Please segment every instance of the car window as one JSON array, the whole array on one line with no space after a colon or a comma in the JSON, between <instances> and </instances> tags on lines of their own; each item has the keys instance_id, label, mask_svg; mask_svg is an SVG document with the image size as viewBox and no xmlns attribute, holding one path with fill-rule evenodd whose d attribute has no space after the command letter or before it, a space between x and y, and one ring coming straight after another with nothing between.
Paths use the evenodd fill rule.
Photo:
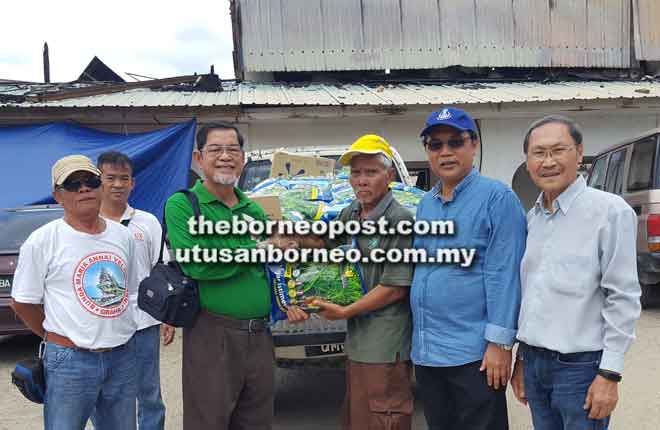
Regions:
<instances>
[{"instance_id":1,"label":"car window","mask_svg":"<svg viewBox=\"0 0 660 430\"><path fill-rule=\"evenodd\" d=\"M644 190L652 188L653 184L653 169L656 147L656 137L653 137L634 144L631 158L629 172L627 182L627 191L640 190Z\"/></svg>"},{"instance_id":2,"label":"car window","mask_svg":"<svg viewBox=\"0 0 660 430\"><path fill-rule=\"evenodd\" d=\"M38 228L55 219L63 217L63 213L62 209L42 209L40 210L4 210L0 211L0 252L13 252L18 251L20 247L31 233Z\"/></svg>"},{"instance_id":3,"label":"car window","mask_svg":"<svg viewBox=\"0 0 660 430\"><path fill-rule=\"evenodd\" d=\"M624 167L625 159L627 148L625 148L612 153L610 157L605 190L612 193L618 194L622 194Z\"/></svg>"},{"instance_id":4,"label":"car window","mask_svg":"<svg viewBox=\"0 0 660 430\"><path fill-rule=\"evenodd\" d=\"M244 191L248 191L255 187L258 184L270 176L271 160L265 159L267 160L252 160L247 162L244 168L238 183L239 188ZM339 155L323 156L329 158L336 160L335 170L339 170L343 167L338 163ZM397 169L396 169L396 181L401 181L401 178Z\"/></svg>"},{"instance_id":5,"label":"car window","mask_svg":"<svg viewBox=\"0 0 660 430\"><path fill-rule=\"evenodd\" d=\"M259 183L268 178L270 174L271 162L270 160L255 160L253 161L248 161L244 168L240 178L238 186L241 190L246 191L250 190Z\"/></svg>"},{"instance_id":6,"label":"car window","mask_svg":"<svg viewBox=\"0 0 660 430\"><path fill-rule=\"evenodd\" d=\"M606 177L606 173L608 157L604 156L595 161L592 167L590 176L589 177L588 185L592 187L597 189L604 190L604 186Z\"/></svg>"}]
</instances>

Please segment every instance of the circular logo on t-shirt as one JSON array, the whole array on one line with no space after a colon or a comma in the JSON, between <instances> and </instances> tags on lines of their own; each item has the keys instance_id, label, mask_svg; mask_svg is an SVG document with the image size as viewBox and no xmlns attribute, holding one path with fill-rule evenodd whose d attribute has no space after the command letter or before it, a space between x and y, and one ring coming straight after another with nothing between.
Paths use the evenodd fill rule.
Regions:
<instances>
[{"instance_id":1,"label":"circular logo on t-shirt","mask_svg":"<svg viewBox=\"0 0 660 430\"><path fill-rule=\"evenodd\" d=\"M83 258L77 266L74 275L74 286L78 300L87 311L97 316L111 318L122 314L128 306L128 291L126 287L126 265L123 259L114 253L103 252L91 254Z\"/></svg>"}]
</instances>

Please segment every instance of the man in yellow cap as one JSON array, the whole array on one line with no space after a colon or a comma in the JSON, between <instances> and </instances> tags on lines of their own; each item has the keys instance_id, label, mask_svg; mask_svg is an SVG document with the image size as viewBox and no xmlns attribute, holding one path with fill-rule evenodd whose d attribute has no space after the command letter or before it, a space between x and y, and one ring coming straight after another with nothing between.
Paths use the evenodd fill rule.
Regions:
<instances>
[{"instance_id":1,"label":"man in yellow cap","mask_svg":"<svg viewBox=\"0 0 660 430\"><path fill-rule=\"evenodd\" d=\"M101 173L89 159L81 155L71 155L58 160L52 168L53 197L64 208L64 217L53 221L34 231L21 247L12 290L12 308L31 330L47 342L43 358L46 390L44 398L44 429L49 430L83 429L92 412L96 408L96 430L135 429L136 398L137 394L134 305L137 295L137 277L134 269L135 245L129 230L120 224L100 217L101 195Z\"/></svg>"},{"instance_id":2,"label":"man in yellow cap","mask_svg":"<svg viewBox=\"0 0 660 430\"><path fill-rule=\"evenodd\" d=\"M346 365L346 382L347 388L344 406L343 428L349 430L376 429L411 429L412 406L410 346L412 325L408 297L413 274L412 264L377 262L362 264L363 279L368 293L350 306L342 306L317 300L313 303L321 308L321 315L330 320L347 319L347 335L344 347L348 357ZM350 183L357 198L339 214L338 220L343 222L386 219L390 228L402 221L413 222L412 216L394 198L388 184L395 179L392 149L382 136L366 135L358 139L339 160L342 165L350 165ZM358 248L363 256L369 256L373 250L406 249L412 247L412 237L399 235L359 235L354 238L346 237L328 240L307 237L300 241L300 247L335 247L349 243ZM289 320L294 322L306 319L307 315L297 307L288 311Z\"/></svg>"}]
</instances>

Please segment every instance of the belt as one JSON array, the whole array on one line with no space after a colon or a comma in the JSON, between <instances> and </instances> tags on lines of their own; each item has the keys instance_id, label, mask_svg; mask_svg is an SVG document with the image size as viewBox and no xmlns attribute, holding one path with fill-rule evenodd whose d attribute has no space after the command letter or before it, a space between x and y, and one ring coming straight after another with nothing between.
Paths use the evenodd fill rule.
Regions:
<instances>
[{"instance_id":1,"label":"belt","mask_svg":"<svg viewBox=\"0 0 660 430\"><path fill-rule=\"evenodd\" d=\"M70 348L81 351L100 353L104 352L108 352L114 349L118 348L123 345L113 347L99 348L93 349L83 348L79 347L72 342L69 338L58 334L53 332L46 332L45 338L46 342L50 342L63 347Z\"/></svg>"},{"instance_id":2,"label":"belt","mask_svg":"<svg viewBox=\"0 0 660 430\"><path fill-rule=\"evenodd\" d=\"M539 347L531 345L521 342L519 342L519 349L523 350L527 349L528 350L534 351L541 354L551 355L554 354L560 354L560 352L541 347Z\"/></svg>"},{"instance_id":3,"label":"belt","mask_svg":"<svg viewBox=\"0 0 660 430\"><path fill-rule=\"evenodd\" d=\"M202 312L213 318L221 325L227 328L246 331L250 333L260 332L269 330L269 320L265 318L244 320L241 320L210 312L202 309Z\"/></svg>"},{"instance_id":4,"label":"belt","mask_svg":"<svg viewBox=\"0 0 660 430\"><path fill-rule=\"evenodd\" d=\"M526 350L534 352L541 355L550 356L569 356L573 354L599 353L603 350L591 351L583 351L568 353L564 353L557 351L541 347L531 345L520 342L519 350L525 351Z\"/></svg>"}]
</instances>

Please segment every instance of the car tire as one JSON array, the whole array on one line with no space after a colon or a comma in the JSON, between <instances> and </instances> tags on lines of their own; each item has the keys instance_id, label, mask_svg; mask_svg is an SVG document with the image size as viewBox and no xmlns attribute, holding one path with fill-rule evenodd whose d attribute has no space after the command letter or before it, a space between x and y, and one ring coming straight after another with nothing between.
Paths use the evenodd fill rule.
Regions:
<instances>
[{"instance_id":1,"label":"car tire","mask_svg":"<svg viewBox=\"0 0 660 430\"><path fill-rule=\"evenodd\" d=\"M654 284L647 284L641 283L641 297L640 299L642 308L646 309L657 305L658 299L658 288L660 288L660 285Z\"/></svg>"}]
</instances>

